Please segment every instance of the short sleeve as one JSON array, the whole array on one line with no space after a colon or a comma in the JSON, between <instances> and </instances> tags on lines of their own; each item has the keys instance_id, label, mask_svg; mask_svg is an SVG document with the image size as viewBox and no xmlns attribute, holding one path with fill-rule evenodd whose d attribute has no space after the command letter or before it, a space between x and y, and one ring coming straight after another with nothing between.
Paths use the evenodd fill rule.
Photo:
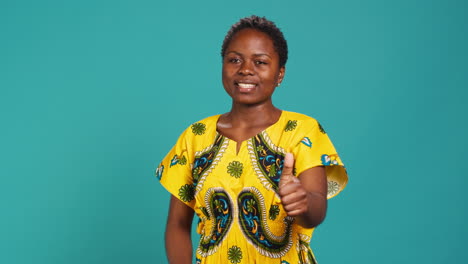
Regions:
<instances>
[{"instance_id":1,"label":"short sleeve","mask_svg":"<svg viewBox=\"0 0 468 264\"><path fill-rule=\"evenodd\" d=\"M296 145L292 151L295 158L295 164L296 174L298 175L307 169L319 166L325 166L328 184L327 198L331 198L335 196L344 189L348 180L348 176L345 167L327 134L321 125L314 118L309 121L305 122L304 127L300 136L300 140Z\"/></svg>"},{"instance_id":2,"label":"short sleeve","mask_svg":"<svg viewBox=\"0 0 468 264\"><path fill-rule=\"evenodd\" d=\"M195 206L195 201L194 197L195 193L195 188L192 175L191 166L193 162L193 157L190 148L190 144L188 144L188 134L186 129L181 135L174 146L162 161L156 170L155 174L164 188L165 188L174 196L192 208Z\"/></svg>"}]
</instances>

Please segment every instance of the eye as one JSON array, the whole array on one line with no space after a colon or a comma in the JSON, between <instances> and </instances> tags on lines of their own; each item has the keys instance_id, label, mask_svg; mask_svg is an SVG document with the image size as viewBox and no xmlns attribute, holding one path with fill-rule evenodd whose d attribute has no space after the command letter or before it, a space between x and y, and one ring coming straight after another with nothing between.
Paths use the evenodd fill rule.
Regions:
<instances>
[{"instance_id":1,"label":"eye","mask_svg":"<svg viewBox=\"0 0 468 264\"><path fill-rule=\"evenodd\" d=\"M265 65L268 63L265 61L261 60L257 60L256 59L255 64L260 65Z\"/></svg>"},{"instance_id":2,"label":"eye","mask_svg":"<svg viewBox=\"0 0 468 264\"><path fill-rule=\"evenodd\" d=\"M242 61L238 58L228 58L228 62L233 63L239 63Z\"/></svg>"}]
</instances>

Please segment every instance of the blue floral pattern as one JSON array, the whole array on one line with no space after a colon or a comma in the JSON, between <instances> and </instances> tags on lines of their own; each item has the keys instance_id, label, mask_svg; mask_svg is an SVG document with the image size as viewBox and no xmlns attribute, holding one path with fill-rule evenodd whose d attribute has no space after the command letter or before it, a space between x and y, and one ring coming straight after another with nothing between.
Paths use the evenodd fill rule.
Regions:
<instances>
[{"instance_id":1,"label":"blue floral pattern","mask_svg":"<svg viewBox=\"0 0 468 264\"><path fill-rule=\"evenodd\" d=\"M225 190L221 188L211 188L206 192L205 200L207 203L206 212L209 216L208 218L212 220L212 226L210 234L202 234L199 246L197 250L198 253L203 256L207 256L213 254L226 236L233 221L233 207L231 199Z\"/></svg>"},{"instance_id":2,"label":"blue floral pattern","mask_svg":"<svg viewBox=\"0 0 468 264\"><path fill-rule=\"evenodd\" d=\"M250 243L256 247L261 254L275 258L283 256L290 248L292 244L291 235L293 218L285 217L284 228L284 232L280 237L272 234L267 224L265 211L266 211L262 194L255 187L244 188L238 197L239 219L239 223L244 234Z\"/></svg>"}]
</instances>

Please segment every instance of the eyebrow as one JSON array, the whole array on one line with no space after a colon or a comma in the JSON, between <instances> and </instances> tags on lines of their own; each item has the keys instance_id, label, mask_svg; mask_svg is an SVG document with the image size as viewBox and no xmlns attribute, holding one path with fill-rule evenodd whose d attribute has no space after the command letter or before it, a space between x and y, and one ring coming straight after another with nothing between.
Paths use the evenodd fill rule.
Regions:
<instances>
[{"instance_id":1,"label":"eyebrow","mask_svg":"<svg viewBox=\"0 0 468 264\"><path fill-rule=\"evenodd\" d=\"M271 56L265 53L257 53L252 55L256 56L254 57L266 56L270 58L271 58ZM243 54L235 51L230 51L226 53L226 55L230 53L233 53L238 55L243 56Z\"/></svg>"}]
</instances>

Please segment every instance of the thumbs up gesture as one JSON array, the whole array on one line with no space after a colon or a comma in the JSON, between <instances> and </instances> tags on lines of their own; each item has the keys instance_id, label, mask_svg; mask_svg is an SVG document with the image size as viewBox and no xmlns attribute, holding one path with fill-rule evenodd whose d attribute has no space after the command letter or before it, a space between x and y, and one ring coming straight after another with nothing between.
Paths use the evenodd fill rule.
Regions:
<instances>
[{"instance_id":1,"label":"thumbs up gesture","mask_svg":"<svg viewBox=\"0 0 468 264\"><path fill-rule=\"evenodd\" d=\"M302 186L301 182L298 178L293 175L294 159L293 155L290 153L286 153L284 160L282 173L279 184L279 194L284 208L288 215L289 216L298 216L302 215L307 212L308 208L308 204L307 193L306 189Z\"/></svg>"}]
</instances>

